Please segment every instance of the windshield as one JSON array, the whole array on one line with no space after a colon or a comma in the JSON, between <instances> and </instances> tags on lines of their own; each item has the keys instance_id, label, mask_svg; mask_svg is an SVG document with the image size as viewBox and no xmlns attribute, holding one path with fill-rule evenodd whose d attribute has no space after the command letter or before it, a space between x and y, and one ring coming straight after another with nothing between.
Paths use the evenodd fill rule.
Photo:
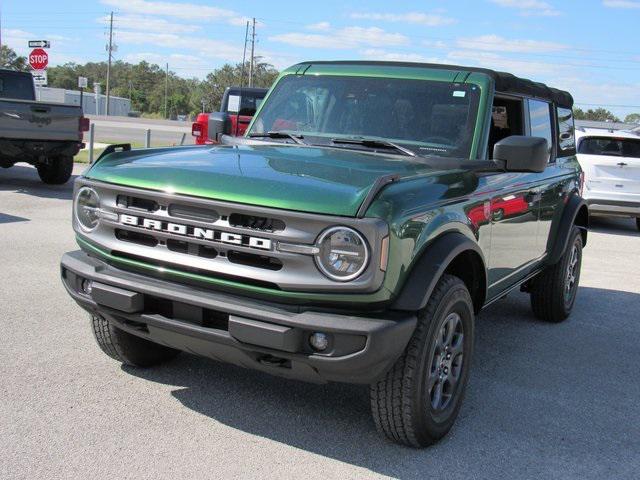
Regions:
<instances>
[{"instance_id":1,"label":"windshield","mask_svg":"<svg viewBox=\"0 0 640 480\"><path fill-rule=\"evenodd\" d=\"M314 144L329 144L335 138L380 139L396 143L412 150L419 155L433 155L463 157L469 157L478 108L480 92L478 86L445 82L389 78L335 76L307 76L291 75L283 78L278 82L253 124L249 135L280 131L304 135L305 140L315 137ZM339 144L343 148L365 148L347 144Z\"/></svg>"},{"instance_id":2,"label":"windshield","mask_svg":"<svg viewBox=\"0 0 640 480\"><path fill-rule=\"evenodd\" d=\"M640 158L640 140L630 139L622 139L607 137L589 137L581 139L577 153L589 155L596 155L613 156L633 158Z\"/></svg>"}]
</instances>

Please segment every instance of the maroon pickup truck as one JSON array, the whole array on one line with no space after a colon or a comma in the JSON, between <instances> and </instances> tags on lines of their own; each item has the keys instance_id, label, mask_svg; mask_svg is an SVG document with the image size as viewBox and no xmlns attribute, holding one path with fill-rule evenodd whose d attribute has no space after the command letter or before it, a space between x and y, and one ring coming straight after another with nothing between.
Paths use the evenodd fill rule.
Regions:
<instances>
[{"instance_id":1,"label":"maroon pickup truck","mask_svg":"<svg viewBox=\"0 0 640 480\"><path fill-rule=\"evenodd\" d=\"M269 89L261 88L235 87L227 87L224 93L220 111L212 113L202 113L197 116L196 120L192 125L192 134L195 138L195 143L199 145L219 143L216 138L209 138L209 120L225 122L226 126L225 130L231 135L236 136L243 136L250 122L258 107Z\"/></svg>"}]
</instances>

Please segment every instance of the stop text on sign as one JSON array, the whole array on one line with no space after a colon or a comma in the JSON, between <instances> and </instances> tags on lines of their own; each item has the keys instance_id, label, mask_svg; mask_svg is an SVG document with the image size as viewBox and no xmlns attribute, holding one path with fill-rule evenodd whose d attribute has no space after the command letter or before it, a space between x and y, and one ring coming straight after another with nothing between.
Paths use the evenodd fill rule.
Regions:
<instances>
[{"instance_id":1,"label":"stop text on sign","mask_svg":"<svg viewBox=\"0 0 640 480\"><path fill-rule=\"evenodd\" d=\"M33 70L43 70L47 68L48 62L48 54L44 49L40 48L36 48L30 53L29 58L29 63Z\"/></svg>"}]
</instances>

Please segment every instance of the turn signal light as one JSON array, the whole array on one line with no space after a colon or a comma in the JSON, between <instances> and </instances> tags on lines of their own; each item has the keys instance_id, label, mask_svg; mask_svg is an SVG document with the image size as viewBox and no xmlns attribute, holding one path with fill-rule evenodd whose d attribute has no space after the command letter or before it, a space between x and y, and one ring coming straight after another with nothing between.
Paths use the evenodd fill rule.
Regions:
<instances>
[{"instance_id":1,"label":"turn signal light","mask_svg":"<svg viewBox=\"0 0 640 480\"><path fill-rule=\"evenodd\" d=\"M83 117L82 116L79 120L79 131L81 132L85 132L89 131L90 127L90 122L89 118Z\"/></svg>"}]
</instances>

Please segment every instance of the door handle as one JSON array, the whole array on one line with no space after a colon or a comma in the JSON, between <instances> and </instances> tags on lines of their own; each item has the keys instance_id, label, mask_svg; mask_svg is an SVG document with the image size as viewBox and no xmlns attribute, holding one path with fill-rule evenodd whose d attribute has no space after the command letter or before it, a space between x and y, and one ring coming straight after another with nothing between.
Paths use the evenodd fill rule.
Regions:
<instances>
[{"instance_id":1,"label":"door handle","mask_svg":"<svg viewBox=\"0 0 640 480\"><path fill-rule=\"evenodd\" d=\"M31 106L30 109L32 112L39 113L46 113L50 112L50 107L35 106Z\"/></svg>"},{"instance_id":2,"label":"door handle","mask_svg":"<svg viewBox=\"0 0 640 480\"><path fill-rule=\"evenodd\" d=\"M526 196L525 194L525 199L528 203L537 202L541 200L541 195L540 191L534 190L527 192Z\"/></svg>"},{"instance_id":3,"label":"door handle","mask_svg":"<svg viewBox=\"0 0 640 480\"><path fill-rule=\"evenodd\" d=\"M619 166L622 167L629 165L628 164L623 162L620 162L616 164Z\"/></svg>"}]
</instances>

